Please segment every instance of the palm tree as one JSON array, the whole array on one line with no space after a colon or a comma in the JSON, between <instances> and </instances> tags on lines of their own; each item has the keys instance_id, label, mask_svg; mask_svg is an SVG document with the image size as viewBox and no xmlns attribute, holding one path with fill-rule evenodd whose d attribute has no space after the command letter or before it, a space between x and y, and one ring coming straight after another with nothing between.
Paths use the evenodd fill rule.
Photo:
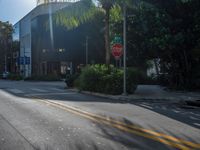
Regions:
<instances>
[{"instance_id":1,"label":"palm tree","mask_svg":"<svg viewBox=\"0 0 200 150\"><path fill-rule=\"evenodd\" d=\"M99 4L100 7L96 7L92 1L93 0L82 0L78 2L77 2L74 4L69 6L65 9L56 13L54 16L54 20L56 23L57 24L64 26L68 29L72 29L79 26L81 24L90 20L95 17L97 13L101 13L104 12L105 16L105 32L104 36L105 40L105 49L106 55L105 62L106 64L110 64L110 19L110 14L111 10L116 8L118 7L113 7L117 4L121 5L123 2L127 3L131 1L132 3L132 0L122 0L124 1L118 0L94 0L95 2Z\"/></svg>"},{"instance_id":2,"label":"palm tree","mask_svg":"<svg viewBox=\"0 0 200 150\"><path fill-rule=\"evenodd\" d=\"M72 5L70 5L62 10L57 12L53 15L53 19L56 24L65 27L69 30L70 30L77 27L82 24L94 18L97 12L98 14L100 9L96 9L98 8L93 4L92 0L82 0L78 2L76 2Z\"/></svg>"},{"instance_id":3,"label":"palm tree","mask_svg":"<svg viewBox=\"0 0 200 150\"><path fill-rule=\"evenodd\" d=\"M69 6L64 10L57 12L54 16L54 20L56 23L57 24L64 26L68 29L72 29L79 26L81 24L90 20L95 17L95 15L98 13L102 13L102 11L105 15L105 42L106 58L105 60L106 64L110 64L110 40L109 36L110 32L109 28L110 24L110 11L113 5L115 0L97 0L100 6L101 7L96 7L92 1L93 0L83 0L81 1L76 3L70 6Z\"/></svg>"},{"instance_id":4,"label":"palm tree","mask_svg":"<svg viewBox=\"0 0 200 150\"><path fill-rule=\"evenodd\" d=\"M133 4L133 0L122 0L124 1L120 0L98 0L98 1L104 10L105 12L105 41L106 57L106 64L110 64L110 56L111 52L110 51L110 15L111 9L115 11L114 9L118 9L120 7L113 7L116 6L123 6L124 4L128 5ZM122 7L121 9L123 9Z\"/></svg>"},{"instance_id":5,"label":"palm tree","mask_svg":"<svg viewBox=\"0 0 200 150\"><path fill-rule=\"evenodd\" d=\"M116 0L99 0L100 4L105 11L105 36L104 34L105 38L105 45L106 55L106 59L105 57L106 64L110 64L110 11L114 4L114 1Z\"/></svg>"}]
</instances>

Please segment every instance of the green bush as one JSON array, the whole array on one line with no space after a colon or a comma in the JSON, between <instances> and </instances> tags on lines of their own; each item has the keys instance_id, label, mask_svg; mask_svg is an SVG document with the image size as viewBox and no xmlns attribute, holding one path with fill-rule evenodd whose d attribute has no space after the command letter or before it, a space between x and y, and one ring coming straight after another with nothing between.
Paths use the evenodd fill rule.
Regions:
<instances>
[{"instance_id":1,"label":"green bush","mask_svg":"<svg viewBox=\"0 0 200 150\"><path fill-rule=\"evenodd\" d=\"M106 65L102 65L96 64L98 65L93 65L85 67L82 71L79 77L76 81L77 84L76 84L80 90L84 90L88 91L104 93L109 94L122 94L123 90L123 70L113 67L115 66L109 65L111 66ZM129 94L134 93L135 90L137 86L137 82L139 77L139 74L137 70L133 68L129 68L128 70L127 68L127 91Z\"/></svg>"},{"instance_id":2,"label":"green bush","mask_svg":"<svg viewBox=\"0 0 200 150\"><path fill-rule=\"evenodd\" d=\"M17 74L9 74L8 77L9 80L17 80L15 81L23 80L23 77Z\"/></svg>"},{"instance_id":3,"label":"green bush","mask_svg":"<svg viewBox=\"0 0 200 150\"><path fill-rule=\"evenodd\" d=\"M103 90L101 92L108 94L121 94L123 90L123 72L120 70L115 71L117 72L113 72L110 74L106 75L102 77L103 82L101 83L105 83L101 85L103 86L101 86Z\"/></svg>"},{"instance_id":4,"label":"green bush","mask_svg":"<svg viewBox=\"0 0 200 150\"><path fill-rule=\"evenodd\" d=\"M127 92L130 93L134 93L137 87L139 79L140 79L141 75L141 73L138 69L134 68L128 68L127 71Z\"/></svg>"},{"instance_id":5,"label":"green bush","mask_svg":"<svg viewBox=\"0 0 200 150\"><path fill-rule=\"evenodd\" d=\"M96 68L87 66L87 67L83 69L81 75L80 74L79 85L81 90L96 91L98 91L98 85L102 75L100 74L100 70L96 70Z\"/></svg>"}]
</instances>

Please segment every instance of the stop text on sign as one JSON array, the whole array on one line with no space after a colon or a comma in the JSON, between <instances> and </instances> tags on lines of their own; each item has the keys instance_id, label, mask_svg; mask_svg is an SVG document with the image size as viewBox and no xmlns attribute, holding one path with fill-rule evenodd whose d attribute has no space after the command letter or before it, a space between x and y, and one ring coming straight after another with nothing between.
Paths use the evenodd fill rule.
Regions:
<instances>
[{"instance_id":1,"label":"stop text on sign","mask_svg":"<svg viewBox=\"0 0 200 150\"><path fill-rule=\"evenodd\" d=\"M120 59L120 58L123 54L123 48L122 44L117 43L113 45L112 48L112 54L115 58L116 59Z\"/></svg>"}]
</instances>

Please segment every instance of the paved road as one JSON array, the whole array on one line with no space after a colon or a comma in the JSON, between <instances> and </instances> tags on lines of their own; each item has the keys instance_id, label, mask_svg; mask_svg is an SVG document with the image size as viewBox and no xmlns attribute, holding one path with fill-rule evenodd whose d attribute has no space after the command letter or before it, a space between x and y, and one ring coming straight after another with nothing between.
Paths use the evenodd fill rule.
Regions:
<instances>
[{"instance_id":1,"label":"paved road","mask_svg":"<svg viewBox=\"0 0 200 150\"><path fill-rule=\"evenodd\" d=\"M199 109L186 110L179 107L179 105L150 103L143 102L137 103L127 103L120 101L113 102L113 100L99 98L69 91L64 89L65 84L61 82L18 82L6 81L0 80L0 150L27 150L31 149L46 150L118 150L138 149L151 150L159 149L163 150L174 149L200 149L200 134L200 113Z\"/></svg>"}]
</instances>

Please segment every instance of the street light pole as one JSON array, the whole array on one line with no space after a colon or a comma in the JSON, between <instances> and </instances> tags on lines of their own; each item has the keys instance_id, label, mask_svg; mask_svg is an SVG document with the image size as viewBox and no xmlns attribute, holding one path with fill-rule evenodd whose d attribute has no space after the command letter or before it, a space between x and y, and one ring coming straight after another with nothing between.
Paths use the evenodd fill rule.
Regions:
<instances>
[{"instance_id":1,"label":"street light pole","mask_svg":"<svg viewBox=\"0 0 200 150\"><path fill-rule=\"evenodd\" d=\"M6 73L7 71L7 54L5 54L5 64L4 69Z\"/></svg>"},{"instance_id":2,"label":"street light pole","mask_svg":"<svg viewBox=\"0 0 200 150\"><path fill-rule=\"evenodd\" d=\"M25 45L23 48L24 52L23 50L24 54L23 61L23 69L24 67L23 71L24 69L23 75L25 80L26 75L26 71L24 70L26 70L25 57Z\"/></svg>"},{"instance_id":3,"label":"street light pole","mask_svg":"<svg viewBox=\"0 0 200 150\"><path fill-rule=\"evenodd\" d=\"M123 12L123 39L124 43L123 41L124 45L124 53L123 57L124 55L123 60L124 70L123 85L123 95L127 95L127 91L126 78L127 74L126 76L127 72L126 59L127 55L126 57L126 29L127 31L126 26L126 5L124 1Z\"/></svg>"}]
</instances>

